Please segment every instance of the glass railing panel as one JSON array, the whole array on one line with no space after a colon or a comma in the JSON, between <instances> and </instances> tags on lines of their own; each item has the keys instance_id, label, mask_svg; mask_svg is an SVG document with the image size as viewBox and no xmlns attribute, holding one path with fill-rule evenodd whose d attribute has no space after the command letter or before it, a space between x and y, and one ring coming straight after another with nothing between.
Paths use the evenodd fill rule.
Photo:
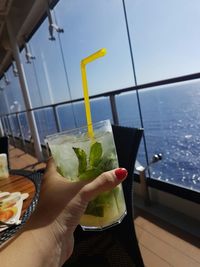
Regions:
<instances>
[{"instance_id":1,"label":"glass railing panel","mask_svg":"<svg viewBox=\"0 0 200 267\"><path fill-rule=\"evenodd\" d=\"M76 127L76 123L74 117L75 119L75 115L74 106L77 104L73 103L75 104L66 104L57 106L57 108L56 108L58 116L61 129L60 130L62 131L74 128Z\"/></svg>"},{"instance_id":2,"label":"glass railing panel","mask_svg":"<svg viewBox=\"0 0 200 267\"><path fill-rule=\"evenodd\" d=\"M200 81L185 82L152 88L148 90L143 90L139 91L147 146L148 154L150 156L156 153L163 153L163 158L160 163L152 165L151 178L161 180L165 182L174 184L194 190L200 191L200 171L199 167L200 163L200 158L199 156L200 150L199 146L200 142L199 130L200 126L200 103L199 99L200 91Z\"/></svg>"},{"instance_id":3,"label":"glass railing panel","mask_svg":"<svg viewBox=\"0 0 200 267\"><path fill-rule=\"evenodd\" d=\"M24 110L25 106L24 105L24 101L21 89L19 82L19 76L15 77L13 73L12 67L10 67L6 73L6 79L4 91L4 100L7 107L8 114L9 113L18 112L22 110Z\"/></svg>"},{"instance_id":4,"label":"glass railing panel","mask_svg":"<svg viewBox=\"0 0 200 267\"><path fill-rule=\"evenodd\" d=\"M46 136L54 133L57 132L57 129L54 115L53 110L52 108L45 108L43 109L39 109L34 111L35 118L37 127L38 128L38 132L40 137L40 141L43 145L44 144L44 140Z\"/></svg>"},{"instance_id":5,"label":"glass railing panel","mask_svg":"<svg viewBox=\"0 0 200 267\"><path fill-rule=\"evenodd\" d=\"M102 120L106 120L108 119L113 123L112 113L109 98L107 97L103 97L96 99L92 99L91 102L91 112L93 120L93 122L97 122Z\"/></svg>"},{"instance_id":6,"label":"glass railing panel","mask_svg":"<svg viewBox=\"0 0 200 267\"><path fill-rule=\"evenodd\" d=\"M81 102L76 102L71 104L61 105L57 107L57 112L59 117L59 121L61 126L61 130L65 130L86 125L85 105L83 101L79 101ZM103 97L96 99L92 99L90 100L91 112L92 120L93 122L97 122L102 120L109 119L110 119L112 123L112 115L111 111L110 104L108 97Z\"/></svg>"},{"instance_id":7,"label":"glass railing panel","mask_svg":"<svg viewBox=\"0 0 200 267\"><path fill-rule=\"evenodd\" d=\"M23 64L25 74L27 83L27 87L29 92L32 107L37 107L43 105L43 102L40 90L39 83L39 82L36 75L35 69L35 65L34 61L31 61L31 63L27 63L25 50L24 48L21 52L21 60Z\"/></svg>"},{"instance_id":8,"label":"glass railing panel","mask_svg":"<svg viewBox=\"0 0 200 267\"><path fill-rule=\"evenodd\" d=\"M24 139L30 141L31 137L31 134L29 125L27 116L26 112L21 112L23 113L19 113L18 118L19 116L19 121L21 128L22 134Z\"/></svg>"},{"instance_id":9,"label":"glass railing panel","mask_svg":"<svg viewBox=\"0 0 200 267\"><path fill-rule=\"evenodd\" d=\"M20 137L20 131L18 121L16 115L17 114L14 114L9 116L10 122L12 133L14 137Z\"/></svg>"},{"instance_id":10,"label":"glass railing panel","mask_svg":"<svg viewBox=\"0 0 200 267\"><path fill-rule=\"evenodd\" d=\"M142 126L142 122L140 116L138 104L138 100L136 91L129 91L131 92L123 93L121 94L116 96L116 102L118 114L119 122L119 124L123 126L137 128L141 128ZM144 143L145 142L141 141L138 153L137 161L144 166L147 164L146 159Z\"/></svg>"},{"instance_id":11,"label":"glass railing panel","mask_svg":"<svg viewBox=\"0 0 200 267\"><path fill-rule=\"evenodd\" d=\"M43 105L47 105L68 100L69 100L69 97L67 81L58 40L50 41L48 37L48 19L45 19L37 31L33 36L27 45L31 53L36 59L30 60L30 64L27 64L26 55L25 49L21 52L29 91L31 97L32 107L38 107Z\"/></svg>"},{"instance_id":12,"label":"glass railing panel","mask_svg":"<svg viewBox=\"0 0 200 267\"><path fill-rule=\"evenodd\" d=\"M133 92L124 93L116 96L116 102L118 114L120 125L130 127L141 127L141 122L139 114L137 99L136 95L136 91L131 91Z\"/></svg>"},{"instance_id":13,"label":"glass railing panel","mask_svg":"<svg viewBox=\"0 0 200 267\"><path fill-rule=\"evenodd\" d=\"M38 30L33 36L29 42L29 44L31 51L35 56L36 58L33 62L34 73L38 82L37 81L38 90L40 93L40 97L42 105L46 105L55 103L69 100L70 98L68 88L67 79L63 63L62 56L58 40L56 39L53 41L49 40L49 33L48 31L49 27L48 23L48 19L45 19Z\"/></svg>"}]
</instances>

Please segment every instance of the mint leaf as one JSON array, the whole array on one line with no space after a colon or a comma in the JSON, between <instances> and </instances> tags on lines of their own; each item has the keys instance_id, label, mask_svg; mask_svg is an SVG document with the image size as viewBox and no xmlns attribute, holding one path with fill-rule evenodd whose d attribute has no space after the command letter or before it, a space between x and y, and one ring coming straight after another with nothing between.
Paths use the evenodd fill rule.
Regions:
<instances>
[{"instance_id":1,"label":"mint leaf","mask_svg":"<svg viewBox=\"0 0 200 267\"><path fill-rule=\"evenodd\" d=\"M84 150L79 148L73 147L74 152L75 152L78 159L79 164L78 169L78 176L86 171L87 167L87 156Z\"/></svg>"},{"instance_id":2,"label":"mint leaf","mask_svg":"<svg viewBox=\"0 0 200 267\"><path fill-rule=\"evenodd\" d=\"M85 214L92 215L98 217L103 217L104 215L104 208L109 205L112 205L114 199L113 198L117 199L119 191L119 188L117 187L112 190L113 191L105 192L103 193L98 196L93 200L89 202L85 212Z\"/></svg>"},{"instance_id":3,"label":"mint leaf","mask_svg":"<svg viewBox=\"0 0 200 267\"><path fill-rule=\"evenodd\" d=\"M85 214L92 215L98 217L103 217L104 215L104 206L96 206L96 203L92 201L88 204L88 205L85 211Z\"/></svg>"},{"instance_id":4,"label":"mint leaf","mask_svg":"<svg viewBox=\"0 0 200 267\"><path fill-rule=\"evenodd\" d=\"M98 168L94 169L89 169L79 175L79 179L81 180L85 180L95 178L101 174L103 172L99 169Z\"/></svg>"},{"instance_id":5,"label":"mint leaf","mask_svg":"<svg viewBox=\"0 0 200 267\"><path fill-rule=\"evenodd\" d=\"M116 156L115 158L114 154L106 154L108 155L104 155L100 161L97 167L102 170L102 172L108 171L116 167L118 165L114 164L116 163Z\"/></svg>"},{"instance_id":6,"label":"mint leaf","mask_svg":"<svg viewBox=\"0 0 200 267\"><path fill-rule=\"evenodd\" d=\"M113 197L115 197L119 191L119 188L115 187L117 188L115 188L110 191L109 191L102 193L93 200L97 206L101 206L101 205L105 206L106 205L110 205L112 203Z\"/></svg>"},{"instance_id":7,"label":"mint leaf","mask_svg":"<svg viewBox=\"0 0 200 267\"><path fill-rule=\"evenodd\" d=\"M102 151L102 147L101 143L97 142L96 142L93 144L92 145L90 149L89 162L89 163L92 168L93 166L96 167L99 163L101 159L103 150Z\"/></svg>"}]
</instances>

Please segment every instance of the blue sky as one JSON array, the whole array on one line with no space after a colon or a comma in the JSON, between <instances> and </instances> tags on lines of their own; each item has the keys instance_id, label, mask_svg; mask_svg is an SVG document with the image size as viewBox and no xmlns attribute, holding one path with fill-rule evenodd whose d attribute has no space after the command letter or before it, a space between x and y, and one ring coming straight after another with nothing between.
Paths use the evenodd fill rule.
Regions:
<instances>
[{"instance_id":1,"label":"blue sky","mask_svg":"<svg viewBox=\"0 0 200 267\"><path fill-rule=\"evenodd\" d=\"M132 86L134 82L129 47L123 9L122 0L67 0L60 0L52 13L59 26L64 28L64 33L60 35L60 42L56 33L56 42L49 41L48 26L47 19L30 40L29 45L36 58L33 64L26 64L23 51L22 57L33 106L37 106L69 100L71 92L71 98L78 98L83 96L80 68L80 61L85 57L104 47L107 51L107 55L88 65L87 70L89 93L91 95ZM199 72L200 68L200 0L195 0L126 0L126 6L138 84ZM63 56L60 49L63 48Z\"/></svg>"},{"instance_id":2,"label":"blue sky","mask_svg":"<svg viewBox=\"0 0 200 267\"><path fill-rule=\"evenodd\" d=\"M200 52L199 48L200 42L200 1L196 0L168 0L164 1L156 0L150 1L144 0L127 1L128 14L134 52L136 67L136 72L140 83L183 75L195 72L199 72L200 68Z\"/></svg>"}]
</instances>

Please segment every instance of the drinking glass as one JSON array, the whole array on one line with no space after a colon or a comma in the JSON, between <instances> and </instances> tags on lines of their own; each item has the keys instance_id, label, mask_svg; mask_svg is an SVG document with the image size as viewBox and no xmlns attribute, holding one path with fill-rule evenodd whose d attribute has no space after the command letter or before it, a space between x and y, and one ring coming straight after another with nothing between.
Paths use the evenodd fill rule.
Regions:
<instances>
[{"instance_id":1,"label":"drinking glass","mask_svg":"<svg viewBox=\"0 0 200 267\"><path fill-rule=\"evenodd\" d=\"M107 120L92 124L94 136L92 137L88 136L88 128L87 126L51 135L46 137L46 142L55 161L59 173L69 181L74 182L82 180L93 179L100 175L101 173L118 167L118 162L112 130L112 128L109 120ZM120 223L126 214L126 207L123 193L122 186L121 184L110 191L102 193L89 203L85 212L81 219L80 223L83 230L102 230L104 229Z\"/></svg>"}]
</instances>

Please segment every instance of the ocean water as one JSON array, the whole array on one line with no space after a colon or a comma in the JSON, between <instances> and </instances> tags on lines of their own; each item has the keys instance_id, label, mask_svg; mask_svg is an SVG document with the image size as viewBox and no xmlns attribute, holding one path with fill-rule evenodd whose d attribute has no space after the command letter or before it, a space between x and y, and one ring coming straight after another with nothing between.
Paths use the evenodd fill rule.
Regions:
<instances>
[{"instance_id":1,"label":"ocean water","mask_svg":"<svg viewBox=\"0 0 200 267\"><path fill-rule=\"evenodd\" d=\"M193 190L200 191L200 136L199 132L200 126L200 83L175 85L139 91L139 95L143 120L144 131L149 159L156 153L162 153L163 159L151 167L151 178L161 180L166 182L180 185ZM133 127L141 127L141 121L139 115L136 94L133 92L120 95L116 97L117 108L119 116L119 120L121 125ZM58 113L62 130L66 130L72 128L81 126L86 124L84 105L83 103L76 103L72 105L63 105L58 108ZM46 135L51 134L56 132L56 125L53 116L52 109L36 112L36 119L40 135L42 142ZM111 111L108 98L102 98L98 100L92 100L91 105L92 117L94 122L106 119L112 119ZM142 141L139 152L138 159L141 164L145 166L145 160L144 145Z\"/></svg>"}]
</instances>

